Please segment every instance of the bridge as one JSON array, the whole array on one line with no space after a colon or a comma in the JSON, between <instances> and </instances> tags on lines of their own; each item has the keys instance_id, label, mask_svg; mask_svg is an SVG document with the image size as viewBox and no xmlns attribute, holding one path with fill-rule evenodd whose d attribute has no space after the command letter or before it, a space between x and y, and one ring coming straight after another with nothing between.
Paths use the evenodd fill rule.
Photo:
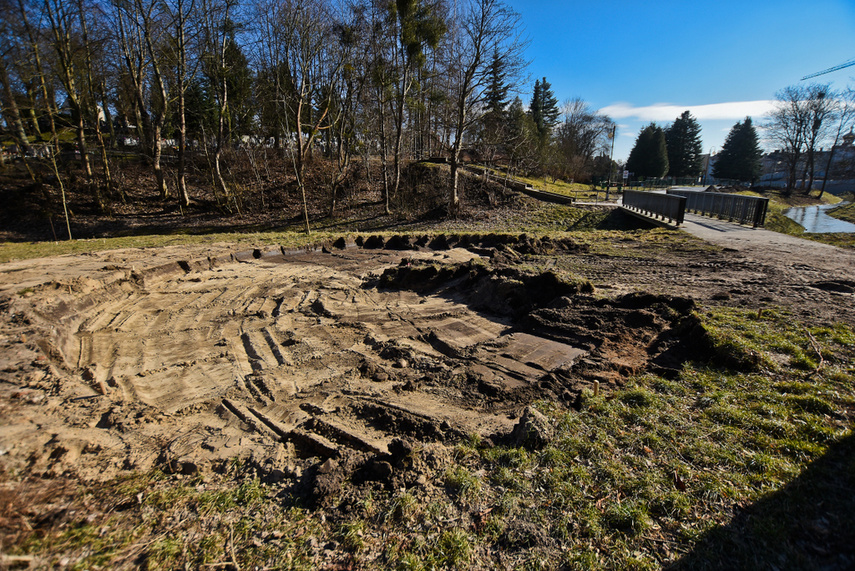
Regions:
<instances>
[{"instance_id":1,"label":"bridge","mask_svg":"<svg viewBox=\"0 0 855 571\"><path fill-rule=\"evenodd\" d=\"M658 192L625 190L621 207L632 214L639 214L655 221L666 221L677 226L684 223L686 211L702 216L751 226L755 228L764 226L769 199L744 195L701 191L687 188L671 188L664 193Z\"/></svg>"}]
</instances>

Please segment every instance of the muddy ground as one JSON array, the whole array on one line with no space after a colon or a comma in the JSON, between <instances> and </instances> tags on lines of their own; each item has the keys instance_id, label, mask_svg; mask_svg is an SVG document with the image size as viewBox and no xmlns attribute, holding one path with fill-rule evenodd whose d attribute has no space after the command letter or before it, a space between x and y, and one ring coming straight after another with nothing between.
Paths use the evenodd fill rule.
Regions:
<instances>
[{"instance_id":1,"label":"muddy ground","mask_svg":"<svg viewBox=\"0 0 855 571\"><path fill-rule=\"evenodd\" d=\"M693 328L692 312L716 304L754 308L783 306L809 323L855 322L854 285L845 266L838 271L810 266L809 261L759 260L749 253L717 247L676 232L653 231L622 235L604 249L578 241L475 234L384 238L366 235L304 251L260 250L235 252L224 246L117 251L7 263L1 269L2 320L0 461L5 472L104 480L132 470L218 471L235 458L247 459L272 479L294 478L321 461L352 453L383 460L394 439L443 444L473 433L495 441L508 437L527 404L545 398L571 408L583 387L607 389L646 369L665 375L704 350Z\"/></svg>"}]
</instances>

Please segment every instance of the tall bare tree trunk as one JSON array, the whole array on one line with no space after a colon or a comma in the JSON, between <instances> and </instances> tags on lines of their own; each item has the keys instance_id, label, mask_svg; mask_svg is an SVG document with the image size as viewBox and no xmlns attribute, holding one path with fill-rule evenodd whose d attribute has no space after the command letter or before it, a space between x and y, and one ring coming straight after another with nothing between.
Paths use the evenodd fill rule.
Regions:
<instances>
[{"instance_id":1,"label":"tall bare tree trunk","mask_svg":"<svg viewBox=\"0 0 855 571\"><path fill-rule=\"evenodd\" d=\"M51 164L60 189L61 199L69 240L73 240L71 229L66 195L63 181L57 165L57 157L59 150L59 141L55 123L55 108L51 103L51 99L43 70L38 42L30 25L23 0L18 0L18 4L21 14L22 21L27 32L37 72L51 131L51 142L53 147L50 153Z\"/></svg>"},{"instance_id":2,"label":"tall bare tree trunk","mask_svg":"<svg viewBox=\"0 0 855 571\"><path fill-rule=\"evenodd\" d=\"M9 123L14 126L15 137L22 150L25 157L30 151L29 141L24 126L19 109L10 85L10 80L4 59L0 56L0 81L3 85L3 91L4 99L2 107L3 113Z\"/></svg>"},{"instance_id":3,"label":"tall bare tree trunk","mask_svg":"<svg viewBox=\"0 0 855 571\"><path fill-rule=\"evenodd\" d=\"M91 46L89 41L84 8L82 0L78 0L78 10L83 42L85 50L85 61L87 85L90 103L93 108L96 135L96 139L100 150L105 188L108 194L112 196L113 186L109 163L100 123L100 114L98 111L96 92L95 86L93 81L92 66L92 57Z\"/></svg>"},{"instance_id":4,"label":"tall bare tree trunk","mask_svg":"<svg viewBox=\"0 0 855 571\"><path fill-rule=\"evenodd\" d=\"M44 3L54 39L54 46L61 69L60 80L66 92L68 101L71 105L73 114L76 118L77 143L81 161L86 177L87 182L91 189L98 209L103 211L104 205L98 184L95 182L85 138L85 107L82 100L82 92L78 89L76 80L77 72L74 66L73 52L74 44L69 30L71 15L67 12L68 6L61 2L52 3L48 0Z\"/></svg>"},{"instance_id":5,"label":"tall bare tree trunk","mask_svg":"<svg viewBox=\"0 0 855 571\"><path fill-rule=\"evenodd\" d=\"M184 3L179 0L177 6L178 12L176 16L176 28L178 43L178 116L178 169L177 178L179 203L185 208L190 205L190 200L186 182L187 129L186 118L186 71L187 66L186 41L186 15L184 11Z\"/></svg>"},{"instance_id":6,"label":"tall bare tree trunk","mask_svg":"<svg viewBox=\"0 0 855 571\"><path fill-rule=\"evenodd\" d=\"M380 133L380 146L383 186L382 199L384 203L384 211L387 215L391 213L390 204L390 195L388 165L388 150L386 132L386 118L384 100L383 102L382 92L378 99L379 109Z\"/></svg>"},{"instance_id":7,"label":"tall bare tree trunk","mask_svg":"<svg viewBox=\"0 0 855 571\"><path fill-rule=\"evenodd\" d=\"M228 89L225 77L223 77L222 84L221 101L219 111L216 146L214 156L214 168L215 180L227 202L230 196L228 187L222 175L220 162L225 133L225 116L227 112L228 93ZM224 65L225 41L224 40L222 55L223 67ZM237 207L237 202L235 199L235 204Z\"/></svg>"},{"instance_id":8,"label":"tall bare tree trunk","mask_svg":"<svg viewBox=\"0 0 855 571\"><path fill-rule=\"evenodd\" d=\"M395 133L395 138L393 147L394 173L394 181L392 187L393 196L397 196L400 188L401 174L401 162L400 158L403 135L404 108L410 84L408 69L405 66L403 81L402 83L404 87L401 92L397 101Z\"/></svg>"},{"instance_id":9,"label":"tall bare tree trunk","mask_svg":"<svg viewBox=\"0 0 855 571\"><path fill-rule=\"evenodd\" d=\"M25 85L29 105L25 112L26 117L28 122L36 136L37 140L41 141L41 129L38 123L38 119L36 114L37 102L36 92L38 88L34 84L33 78L29 78Z\"/></svg>"}]
</instances>

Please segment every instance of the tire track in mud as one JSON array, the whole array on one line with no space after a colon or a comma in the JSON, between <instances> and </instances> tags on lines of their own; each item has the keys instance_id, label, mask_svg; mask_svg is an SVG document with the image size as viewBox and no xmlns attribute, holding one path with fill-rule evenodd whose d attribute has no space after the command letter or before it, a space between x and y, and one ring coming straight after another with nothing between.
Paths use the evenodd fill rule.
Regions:
<instances>
[{"instance_id":1,"label":"tire track in mud","mask_svg":"<svg viewBox=\"0 0 855 571\"><path fill-rule=\"evenodd\" d=\"M179 261L127 273L126 278L92 287L84 294L71 288L46 286L18 305L44 337L41 341L63 381L56 390L63 407L47 425L60 436L69 424L79 426L99 455L75 457L74 469L101 470L106 478L117 469L146 469L154 462L184 461L219 466L238 456L259 462L283 447L292 458L325 458L350 453L383 455L395 438L441 443L475 433L489 438L509 433L524 406L543 397L572 406L580 389L596 381L605 388L649 367L677 369L681 363L660 361L681 334L670 332L694 305L679 295L765 288L786 290L790 298L808 295L794 287L795 276L742 259L729 266L719 253L707 252L657 262L640 256L595 256L572 244L520 237L436 237L428 241L369 239L375 249L347 247L327 252L249 252L205 263ZM551 270L529 275L517 267L519 262L549 255L549 264L613 289L617 298L593 297L577 284L561 282ZM34 462L35 467L51 468L49 447ZM643 288L657 295L622 295ZM829 282L830 295L847 286ZM468 263L485 255L493 262Z\"/></svg>"},{"instance_id":2,"label":"tire track in mud","mask_svg":"<svg viewBox=\"0 0 855 571\"><path fill-rule=\"evenodd\" d=\"M57 372L66 379L60 392L69 410L54 421L58 434L63 423L96 424L99 430L87 435L112 463L126 469L146 469L154 456L164 463L182 455L196 462L217 464L235 456L261 456L277 445L288 444L296 457L328 457L346 450L385 455L391 440L400 437L439 442L473 433L488 436L509 431L519 408L543 393L537 386L542 377L567 362L548 357L539 366L537 351L511 348L517 341L508 319L473 310L463 296L429 294L364 286L386 269L401 264L401 251L349 248L333 255L314 252L235 255L232 263L175 262L148 270L133 270L125 280L93 287L87 295L51 292L30 305L29 316L45 335ZM470 250L407 250L407 263L461 264L478 257ZM585 353L568 345L544 340L575 358ZM134 452L148 447L160 441L160 454ZM51 463L44 456L34 464Z\"/></svg>"}]
</instances>

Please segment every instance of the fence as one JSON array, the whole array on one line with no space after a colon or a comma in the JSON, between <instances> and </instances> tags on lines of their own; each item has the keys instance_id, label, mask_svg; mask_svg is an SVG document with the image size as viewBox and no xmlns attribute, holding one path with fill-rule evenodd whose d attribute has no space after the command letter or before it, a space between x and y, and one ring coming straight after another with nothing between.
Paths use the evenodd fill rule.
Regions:
<instances>
[{"instance_id":1,"label":"fence","mask_svg":"<svg viewBox=\"0 0 855 571\"><path fill-rule=\"evenodd\" d=\"M575 199L567 195L546 191L534 189L531 184L520 181L510 177L487 170L480 169L467 166L460 166L461 170L480 177L486 176L489 180L503 185L513 190L527 195L542 201L563 204L572 204Z\"/></svg>"},{"instance_id":2,"label":"fence","mask_svg":"<svg viewBox=\"0 0 855 571\"><path fill-rule=\"evenodd\" d=\"M623 207L654 217L666 219L678 225L683 223L686 206L686 198L682 196L642 191L624 190L623 197Z\"/></svg>"},{"instance_id":3,"label":"fence","mask_svg":"<svg viewBox=\"0 0 855 571\"><path fill-rule=\"evenodd\" d=\"M764 225L770 199L743 195L700 191L678 190L668 190L667 195L672 196L681 196L686 198L686 210L704 216L735 221L744 224L749 224L756 228Z\"/></svg>"}]
</instances>

